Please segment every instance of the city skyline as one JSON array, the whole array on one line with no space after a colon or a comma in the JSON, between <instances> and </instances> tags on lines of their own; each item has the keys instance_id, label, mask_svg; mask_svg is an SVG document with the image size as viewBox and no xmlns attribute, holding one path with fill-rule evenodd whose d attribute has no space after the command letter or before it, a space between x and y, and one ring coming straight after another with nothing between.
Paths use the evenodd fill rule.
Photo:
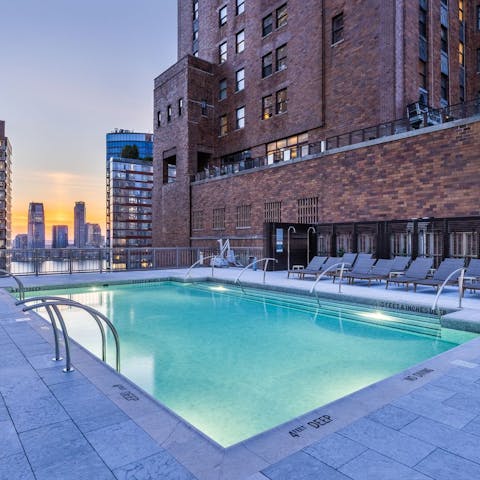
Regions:
<instances>
[{"instance_id":1,"label":"city skyline","mask_svg":"<svg viewBox=\"0 0 480 480\"><path fill-rule=\"evenodd\" d=\"M2 71L9 74L0 76L0 119L5 120L7 133L13 148L13 185L12 238L27 231L27 215L29 202L42 202L47 213L46 224L47 239L54 224L65 224L73 232L73 214L71 206L80 198L89 199L89 222L100 224L105 230L105 134L118 127L141 132L151 132L153 128L153 81L156 75L175 60L177 47L176 32L176 0L140 0L133 9L130 2L107 0L99 4L90 0L66 6L59 0L53 0L41 5L31 0L20 3L9 2L2 6L3 23L0 32L0 42L3 46Z\"/></svg>"}]
</instances>

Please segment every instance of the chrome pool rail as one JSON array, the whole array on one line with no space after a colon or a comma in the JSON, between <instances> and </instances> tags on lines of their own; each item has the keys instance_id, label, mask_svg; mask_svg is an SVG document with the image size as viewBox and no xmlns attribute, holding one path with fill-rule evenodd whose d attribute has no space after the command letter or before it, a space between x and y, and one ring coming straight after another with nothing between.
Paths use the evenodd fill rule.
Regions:
<instances>
[{"instance_id":1,"label":"chrome pool rail","mask_svg":"<svg viewBox=\"0 0 480 480\"><path fill-rule=\"evenodd\" d=\"M25 288L23 284L17 275L11 273L6 270L0 269L0 278L3 276L13 278L16 282L18 286L19 295L19 299L22 300L25 298Z\"/></svg>"},{"instance_id":2,"label":"chrome pool rail","mask_svg":"<svg viewBox=\"0 0 480 480\"><path fill-rule=\"evenodd\" d=\"M275 258L266 257L261 259L252 261L251 263L244 267L236 278L234 282L234 284L239 284L241 288L243 293L245 293L243 286L239 280L240 280L240 278L246 270L260 262L266 262L264 263L263 274L263 284L265 284L266 272L266 270L268 266L269 261L273 261L278 264L278 260Z\"/></svg>"},{"instance_id":3,"label":"chrome pool rail","mask_svg":"<svg viewBox=\"0 0 480 480\"><path fill-rule=\"evenodd\" d=\"M214 272L215 260L220 254L216 254L216 255L203 256L191 265L188 269L184 276L184 280L185 280L189 277L190 273L193 268L201 263L205 260L210 259L214 259L211 262L212 273L211 274L212 278L214 276Z\"/></svg>"},{"instance_id":4,"label":"chrome pool rail","mask_svg":"<svg viewBox=\"0 0 480 480\"><path fill-rule=\"evenodd\" d=\"M433 303L431 308L432 312L436 312L440 316L439 312L438 305L439 298L445 287L448 283L451 277L460 272L458 280L459 293L458 304L458 308L462 308L462 298L463 290L464 276L466 271L466 267L462 267L457 269L449 274L448 276L439 288L437 292Z\"/></svg>"},{"instance_id":5,"label":"chrome pool rail","mask_svg":"<svg viewBox=\"0 0 480 480\"><path fill-rule=\"evenodd\" d=\"M346 262L340 262L334 264L329 267L319 275L312 286L310 290L310 294L314 293L317 299L318 304L319 303L319 299L315 288L316 286L323 277L329 272L333 270L338 268L340 265L340 271L339 280L338 287L339 285L338 293L342 293L341 290L343 275L344 270L346 265L350 266L350 263Z\"/></svg>"},{"instance_id":6,"label":"chrome pool rail","mask_svg":"<svg viewBox=\"0 0 480 480\"><path fill-rule=\"evenodd\" d=\"M55 320L55 314L60 324L65 344L66 365L65 372L74 371L71 365L70 344L68 332L62 313L58 307L63 306L79 308L89 313L98 325L101 334L102 346L102 361L106 362L106 336L104 326L102 321L108 326L115 340L116 354L116 358L115 367L117 372L120 372L120 341L118 332L112 322L103 314L94 308L66 298L53 296L37 296L18 301L17 300L16 305L24 305L23 311L33 310L44 307L51 321L54 334L55 346L55 361L60 360L57 324ZM27 305L32 302L38 302L33 305Z\"/></svg>"}]
</instances>

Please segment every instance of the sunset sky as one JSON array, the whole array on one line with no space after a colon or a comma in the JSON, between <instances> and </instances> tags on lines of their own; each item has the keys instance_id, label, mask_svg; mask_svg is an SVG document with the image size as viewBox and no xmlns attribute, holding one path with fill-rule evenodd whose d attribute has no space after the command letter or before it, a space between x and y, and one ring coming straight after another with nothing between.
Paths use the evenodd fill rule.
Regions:
<instances>
[{"instance_id":1,"label":"sunset sky","mask_svg":"<svg viewBox=\"0 0 480 480\"><path fill-rule=\"evenodd\" d=\"M13 146L13 234L26 233L28 204L32 201L45 203L46 235L50 240L52 224L68 224L70 242L73 238L73 210L75 201L86 201L87 222L98 223L105 229L105 134L117 127L143 132L152 132L153 79L176 61L177 45L176 40L177 0L84 0L77 2L62 0L0 0L1 21L0 36L0 119L6 121L6 133Z\"/></svg>"}]
</instances>

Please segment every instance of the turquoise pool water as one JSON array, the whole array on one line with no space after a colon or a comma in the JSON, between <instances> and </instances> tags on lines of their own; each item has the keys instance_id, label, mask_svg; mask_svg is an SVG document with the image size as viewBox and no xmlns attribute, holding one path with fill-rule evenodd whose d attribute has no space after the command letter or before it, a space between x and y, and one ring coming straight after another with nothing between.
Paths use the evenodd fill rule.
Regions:
<instances>
[{"instance_id":1,"label":"turquoise pool water","mask_svg":"<svg viewBox=\"0 0 480 480\"><path fill-rule=\"evenodd\" d=\"M106 314L115 324L120 334L122 373L222 446L227 447L398 372L472 338L472 334L448 331L440 328L436 318L376 309L372 307L321 301L321 306L312 298L248 289L246 295L236 288L213 284L187 284L163 282L115 286L96 287L39 292L49 295L62 295L89 305ZM68 309L64 311L72 337L96 354L100 354L100 340L97 327L85 313ZM114 365L114 346L109 341L109 364Z\"/></svg>"}]
</instances>

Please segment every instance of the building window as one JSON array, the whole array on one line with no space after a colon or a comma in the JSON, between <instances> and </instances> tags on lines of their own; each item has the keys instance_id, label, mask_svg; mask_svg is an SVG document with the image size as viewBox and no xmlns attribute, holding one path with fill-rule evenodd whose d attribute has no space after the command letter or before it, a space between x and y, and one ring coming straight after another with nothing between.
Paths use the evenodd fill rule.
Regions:
<instances>
[{"instance_id":1,"label":"building window","mask_svg":"<svg viewBox=\"0 0 480 480\"><path fill-rule=\"evenodd\" d=\"M272 74L272 65L273 57L272 52L268 53L262 57L262 78L264 78Z\"/></svg>"},{"instance_id":2,"label":"building window","mask_svg":"<svg viewBox=\"0 0 480 480\"><path fill-rule=\"evenodd\" d=\"M171 122L172 118L172 107L173 106L169 105L167 107L167 122Z\"/></svg>"},{"instance_id":3,"label":"building window","mask_svg":"<svg viewBox=\"0 0 480 480\"><path fill-rule=\"evenodd\" d=\"M183 110L183 98L180 98L178 101L178 115L181 116L182 116Z\"/></svg>"},{"instance_id":4,"label":"building window","mask_svg":"<svg viewBox=\"0 0 480 480\"><path fill-rule=\"evenodd\" d=\"M332 18L332 44L335 44L343 40L344 36L344 25L343 12Z\"/></svg>"},{"instance_id":5,"label":"building window","mask_svg":"<svg viewBox=\"0 0 480 480\"><path fill-rule=\"evenodd\" d=\"M447 75L443 74L441 74L441 86L440 84L441 90L441 99L447 102L448 102L449 96L449 79Z\"/></svg>"},{"instance_id":6,"label":"building window","mask_svg":"<svg viewBox=\"0 0 480 480\"><path fill-rule=\"evenodd\" d=\"M458 9L459 17L459 21L462 22L464 21L464 2L463 0L459 0L458 3Z\"/></svg>"},{"instance_id":7,"label":"building window","mask_svg":"<svg viewBox=\"0 0 480 480\"><path fill-rule=\"evenodd\" d=\"M266 36L267 35L273 31L273 16L274 15L270 14L263 18L262 23L262 36Z\"/></svg>"},{"instance_id":8,"label":"building window","mask_svg":"<svg viewBox=\"0 0 480 480\"><path fill-rule=\"evenodd\" d=\"M476 53L476 72L479 73L480 73L480 48L477 48Z\"/></svg>"},{"instance_id":9,"label":"building window","mask_svg":"<svg viewBox=\"0 0 480 480\"><path fill-rule=\"evenodd\" d=\"M161 125L162 119L162 115L161 111L158 111L157 114L157 127L160 127Z\"/></svg>"},{"instance_id":10,"label":"building window","mask_svg":"<svg viewBox=\"0 0 480 480\"><path fill-rule=\"evenodd\" d=\"M287 4L286 3L280 7L276 10L276 28L279 28L287 24L288 20L287 8Z\"/></svg>"},{"instance_id":11,"label":"building window","mask_svg":"<svg viewBox=\"0 0 480 480\"><path fill-rule=\"evenodd\" d=\"M427 11L421 6L420 5L419 14L419 35L421 36L425 39L427 39L428 30L427 29Z\"/></svg>"},{"instance_id":12,"label":"building window","mask_svg":"<svg viewBox=\"0 0 480 480\"><path fill-rule=\"evenodd\" d=\"M213 210L213 229L216 230L221 230L225 229L225 208L216 208L214 209Z\"/></svg>"},{"instance_id":13,"label":"building window","mask_svg":"<svg viewBox=\"0 0 480 480\"><path fill-rule=\"evenodd\" d=\"M249 228L251 225L251 205L241 205L236 207L236 228Z\"/></svg>"},{"instance_id":14,"label":"building window","mask_svg":"<svg viewBox=\"0 0 480 480\"><path fill-rule=\"evenodd\" d=\"M236 52L239 53L243 52L245 48L245 32L246 31L242 30L236 34Z\"/></svg>"},{"instance_id":15,"label":"building window","mask_svg":"<svg viewBox=\"0 0 480 480\"><path fill-rule=\"evenodd\" d=\"M163 163L164 161L163 168L163 178L164 182L162 183L172 183L176 182L176 156L170 156L172 157L164 158Z\"/></svg>"},{"instance_id":16,"label":"building window","mask_svg":"<svg viewBox=\"0 0 480 480\"><path fill-rule=\"evenodd\" d=\"M220 64L225 62L227 59L227 41L223 42L219 45L219 62Z\"/></svg>"},{"instance_id":17,"label":"building window","mask_svg":"<svg viewBox=\"0 0 480 480\"><path fill-rule=\"evenodd\" d=\"M204 221L203 210L196 210L192 211L192 230L196 231L201 230L204 228Z\"/></svg>"},{"instance_id":18,"label":"building window","mask_svg":"<svg viewBox=\"0 0 480 480\"><path fill-rule=\"evenodd\" d=\"M219 100L222 100L227 98L227 79L221 79L219 83Z\"/></svg>"},{"instance_id":19,"label":"building window","mask_svg":"<svg viewBox=\"0 0 480 480\"><path fill-rule=\"evenodd\" d=\"M201 105L201 115L203 116L207 116L208 114L207 106L208 108L207 100L203 99L202 98Z\"/></svg>"},{"instance_id":20,"label":"building window","mask_svg":"<svg viewBox=\"0 0 480 480\"><path fill-rule=\"evenodd\" d=\"M459 42L459 61L460 65L464 66L465 64L465 48L463 42Z\"/></svg>"},{"instance_id":21,"label":"building window","mask_svg":"<svg viewBox=\"0 0 480 480\"><path fill-rule=\"evenodd\" d=\"M220 27L226 24L227 22L227 7L226 5L219 9L219 25Z\"/></svg>"},{"instance_id":22,"label":"building window","mask_svg":"<svg viewBox=\"0 0 480 480\"><path fill-rule=\"evenodd\" d=\"M276 70L279 71L283 70L288 67L287 66L287 44L285 44L276 49Z\"/></svg>"},{"instance_id":23,"label":"building window","mask_svg":"<svg viewBox=\"0 0 480 480\"><path fill-rule=\"evenodd\" d=\"M228 132L228 123L227 116L226 114L219 117L219 135L222 136L226 135Z\"/></svg>"},{"instance_id":24,"label":"building window","mask_svg":"<svg viewBox=\"0 0 480 480\"><path fill-rule=\"evenodd\" d=\"M238 15L242 14L245 10L245 0L236 0L236 15Z\"/></svg>"},{"instance_id":25,"label":"building window","mask_svg":"<svg viewBox=\"0 0 480 480\"><path fill-rule=\"evenodd\" d=\"M269 119L273 114L273 95L268 95L262 98L262 119Z\"/></svg>"},{"instance_id":26,"label":"building window","mask_svg":"<svg viewBox=\"0 0 480 480\"><path fill-rule=\"evenodd\" d=\"M245 126L245 107L243 106L236 109L236 129L243 129Z\"/></svg>"},{"instance_id":27,"label":"building window","mask_svg":"<svg viewBox=\"0 0 480 480\"><path fill-rule=\"evenodd\" d=\"M279 114L283 113L287 111L287 90L286 88L276 92L276 113Z\"/></svg>"},{"instance_id":28,"label":"building window","mask_svg":"<svg viewBox=\"0 0 480 480\"><path fill-rule=\"evenodd\" d=\"M199 4L198 0L195 0L193 3L193 20L197 20L198 19L199 9Z\"/></svg>"},{"instance_id":29,"label":"building window","mask_svg":"<svg viewBox=\"0 0 480 480\"><path fill-rule=\"evenodd\" d=\"M243 68L236 72L236 78L235 89L237 92L245 89L245 69Z\"/></svg>"},{"instance_id":30,"label":"building window","mask_svg":"<svg viewBox=\"0 0 480 480\"><path fill-rule=\"evenodd\" d=\"M442 26L441 27L441 51L448 54L448 30L446 27Z\"/></svg>"},{"instance_id":31,"label":"building window","mask_svg":"<svg viewBox=\"0 0 480 480\"><path fill-rule=\"evenodd\" d=\"M271 202L264 202L264 222L281 222L281 201L275 201Z\"/></svg>"},{"instance_id":32,"label":"building window","mask_svg":"<svg viewBox=\"0 0 480 480\"><path fill-rule=\"evenodd\" d=\"M421 60L419 60L419 78L420 88L427 89L427 63Z\"/></svg>"},{"instance_id":33,"label":"building window","mask_svg":"<svg viewBox=\"0 0 480 480\"><path fill-rule=\"evenodd\" d=\"M477 31L480 31L480 5L477 5L476 10L476 19Z\"/></svg>"},{"instance_id":34,"label":"building window","mask_svg":"<svg viewBox=\"0 0 480 480\"><path fill-rule=\"evenodd\" d=\"M310 197L306 198L302 198L297 200L298 217L298 223L311 224L318 223L318 197Z\"/></svg>"}]
</instances>

